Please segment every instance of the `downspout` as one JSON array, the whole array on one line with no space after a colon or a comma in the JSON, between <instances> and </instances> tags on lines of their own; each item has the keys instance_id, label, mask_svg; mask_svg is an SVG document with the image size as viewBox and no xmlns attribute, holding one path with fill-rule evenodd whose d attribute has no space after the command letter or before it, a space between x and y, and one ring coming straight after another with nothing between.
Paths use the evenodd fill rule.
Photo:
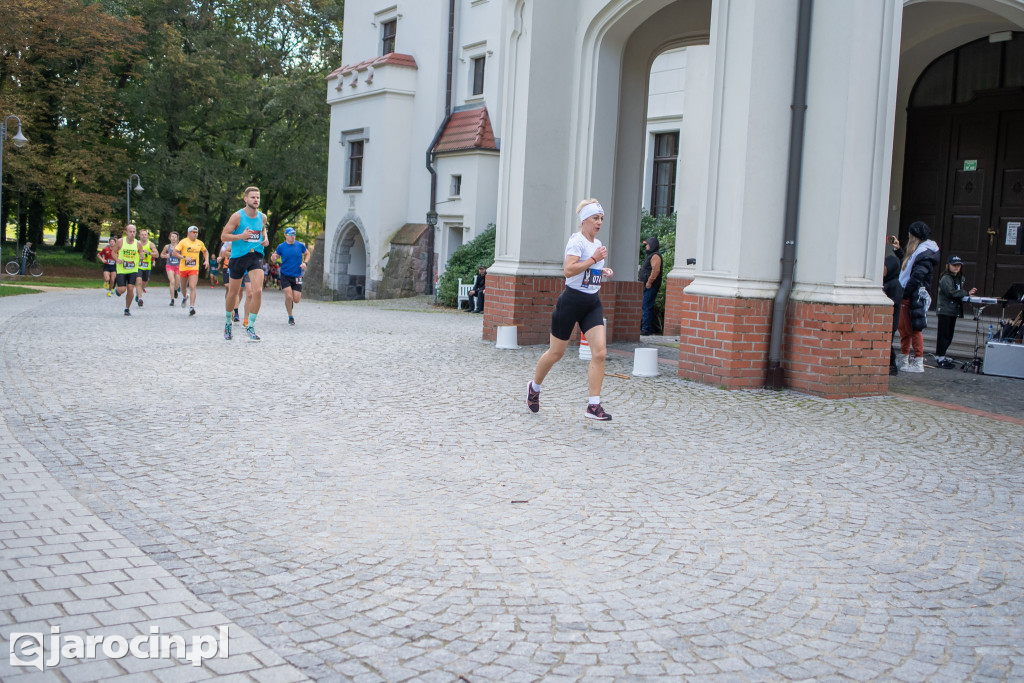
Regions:
<instances>
[{"instance_id":1,"label":"downspout","mask_svg":"<svg viewBox=\"0 0 1024 683\"><path fill-rule=\"evenodd\" d=\"M426 167L431 176L430 191L430 206L428 214L427 294L434 293L434 283L433 279L434 261L435 233L437 218L436 208L437 202L437 174L434 164L436 157L433 151L445 129L451 117L454 49L455 14L456 0L450 0L449 8L447 56L447 67L445 101L445 115L432 140L426 152Z\"/></svg>"},{"instance_id":2,"label":"downspout","mask_svg":"<svg viewBox=\"0 0 1024 683\"><path fill-rule=\"evenodd\" d=\"M785 385L785 373L781 360L781 349L785 326L787 305L793 286L796 257L796 248L805 122L807 106L807 89L812 8L814 0L800 0L798 26L796 63L794 75L794 85L785 213L783 250L780 285L774 301L767 374L765 386L772 389L782 389Z\"/></svg>"}]
</instances>

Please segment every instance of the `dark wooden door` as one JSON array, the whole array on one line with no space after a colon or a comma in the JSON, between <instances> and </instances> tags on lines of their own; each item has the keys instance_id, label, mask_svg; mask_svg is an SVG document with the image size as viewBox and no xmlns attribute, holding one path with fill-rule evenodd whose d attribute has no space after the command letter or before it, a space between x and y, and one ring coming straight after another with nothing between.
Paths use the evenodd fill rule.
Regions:
<instances>
[{"instance_id":1,"label":"dark wooden door","mask_svg":"<svg viewBox=\"0 0 1024 683\"><path fill-rule=\"evenodd\" d=\"M943 224L935 238L941 247L942 264L951 253L960 256L964 260L963 271L968 287L977 287L980 294L991 295L991 252L988 232L992 223L992 204L994 180L996 176L997 137L999 113L995 112L953 114L951 126L951 140L947 164L946 209Z\"/></svg>"},{"instance_id":2,"label":"dark wooden door","mask_svg":"<svg viewBox=\"0 0 1024 683\"><path fill-rule=\"evenodd\" d=\"M993 265L990 271L990 282L984 292L992 296L1002 296L1013 283L1024 283L1024 258L1018 246L1024 242L1024 163L1024 111L1002 112L999 128L999 139L995 168L992 219L986 231L990 259Z\"/></svg>"}]
</instances>

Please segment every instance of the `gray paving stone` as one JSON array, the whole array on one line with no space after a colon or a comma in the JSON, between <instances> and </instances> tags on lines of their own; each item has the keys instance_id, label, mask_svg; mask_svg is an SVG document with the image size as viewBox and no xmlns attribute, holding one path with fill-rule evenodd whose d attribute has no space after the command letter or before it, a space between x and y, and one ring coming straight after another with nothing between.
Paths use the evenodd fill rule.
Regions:
<instances>
[{"instance_id":1,"label":"gray paving stone","mask_svg":"<svg viewBox=\"0 0 1024 683\"><path fill-rule=\"evenodd\" d=\"M1024 548L1021 543L1024 426L896 399L824 401L786 392L723 391L672 377L608 379L601 393L615 420L598 426L581 419L586 365L568 356L551 372L536 416L522 409L520 391L542 348L503 351L480 341L480 318L432 310L423 300L324 304L303 301L297 327L283 325L280 292L265 292L262 345L228 343L218 337L220 292L202 291L197 318L146 307L128 322L95 290L6 298L0 311L0 473L0 511L0 623L48 629L50 622L141 633L157 622L164 633L207 633L231 623L234 652L219 671L226 680L455 680L647 680L805 680L1008 680L1024 667ZM78 366L101 367L113 340L159 339L157 353L189 349L210 361L202 381L229 388L240 357L264 370L248 387L261 399L256 414L239 429L240 411L216 392L191 394L190 409L202 426L203 448L181 449L181 427L142 386L125 389L146 437L107 431L91 378L43 358L59 358L68 333L75 333ZM108 675L197 681L218 671L178 663L150 671L138 660ZM151 385L179 389L183 380L168 364L157 364ZM611 355L608 371L630 373L630 358ZM28 612L50 606L74 615Z\"/></svg>"}]
</instances>

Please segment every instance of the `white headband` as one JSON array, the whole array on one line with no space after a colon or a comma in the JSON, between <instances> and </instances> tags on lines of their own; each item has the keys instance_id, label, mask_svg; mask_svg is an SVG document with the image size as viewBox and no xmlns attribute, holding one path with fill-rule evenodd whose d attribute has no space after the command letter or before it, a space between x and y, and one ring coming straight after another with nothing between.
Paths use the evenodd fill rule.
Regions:
<instances>
[{"instance_id":1,"label":"white headband","mask_svg":"<svg viewBox=\"0 0 1024 683\"><path fill-rule=\"evenodd\" d=\"M595 202L586 205L581 209L578 215L581 224L588 218L594 215L599 214L604 215L604 211L600 203Z\"/></svg>"}]
</instances>

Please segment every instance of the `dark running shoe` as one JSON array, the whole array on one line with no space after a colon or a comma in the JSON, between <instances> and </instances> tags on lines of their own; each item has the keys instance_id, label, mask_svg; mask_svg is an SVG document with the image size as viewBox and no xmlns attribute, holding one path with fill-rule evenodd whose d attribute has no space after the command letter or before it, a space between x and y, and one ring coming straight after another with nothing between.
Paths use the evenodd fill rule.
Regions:
<instances>
[{"instance_id":1,"label":"dark running shoe","mask_svg":"<svg viewBox=\"0 0 1024 683\"><path fill-rule=\"evenodd\" d=\"M196 314L196 312L194 308L191 308L189 312L189 316L195 316Z\"/></svg>"},{"instance_id":2,"label":"dark running shoe","mask_svg":"<svg viewBox=\"0 0 1024 683\"><path fill-rule=\"evenodd\" d=\"M532 390L532 381L528 383L527 404L531 412L536 413L539 411L539 402L540 392Z\"/></svg>"},{"instance_id":3,"label":"dark running shoe","mask_svg":"<svg viewBox=\"0 0 1024 683\"><path fill-rule=\"evenodd\" d=\"M131 315L130 310L127 308L125 308L124 312L124 316L126 316L130 317Z\"/></svg>"},{"instance_id":4,"label":"dark running shoe","mask_svg":"<svg viewBox=\"0 0 1024 683\"><path fill-rule=\"evenodd\" d=\"M231 325L225 325L224 332L224 340L232 340L232 329Z\"/></svg>"},{"instance_id":5,"label":"dark running shoe","mask_svg":"<svg viewBox=\"0 0 1024 683\"><path fill-rule=\"evenodd\" d=\"M605 412L601 405L602 404L589 404L586 413L586 418L602 421L609 421L613 418L609 413Z\"/></svg>"},{"instance_id":6,"label":"dark running shoe","mask_svg":"<svg viewBox=\"0 0 1024 683\"><path fill-rule=\"evenodd\" d=\"M256 342L262 341L256 332L253 327L246 327L246 331L249 337L249 341Z\"/></svg>"},{"instance_id":7,"label":"dark running shoe","mask_svg":"<svg viewBox=\"0 0 1024 683\"><path fill-rule=\"evenodd\" d=\"M137 297L136 301L138 305L140 308L143 307L144 303L142 299L138 299Z\"/></svg>"},{"instance_id":8,"label":"dark running shoe","mask_svg":"<svg viewBox=\"0 0 1024 683\"><path fill-rule=\"evenodd\" d=\"M295 321L293 316L292 318L291 315L288 320L288 324L292 326L296 325L295 324Z\"/></svg>"},{"instance_id":9,"label":"dark running shoe","mask_svg":"<svg viewBox=\"0 0 1024 683\"><path fill-rule=\"evenodd\" d=\"M172 308L175 304L174 299L172 299L169 304Z\"/></svg>"},{"instance_id":10,"label":"dark running shoe","mask_svg":"<svg viewBox=\"0 0 1024 683\"><path fill-rule=\"evenodd\" d=\"M944 369L956 369L957 363L951 359L947 358L937 363L937 367Z\"/></svg>"},{"instance_id":11,"label":"dark running shoe","mask_svg":"<svg viewBox=\"0 0 1024 683\"><path fill-rule=\"evenodd\" d=\"M187 297L185 297L183 296L181 303L181 307L184 308L187 304Z\"/></svg>"},{"instance_id":12,"label":"dark running shoe","mask_svg":"<svg viewBox=\"0 0 1024 683\"><path fill-rule=\"evenodd\" d=\"M233 322L240 322L240 318L236 310L233 315Z\"/></svg>"}]
</instances>

